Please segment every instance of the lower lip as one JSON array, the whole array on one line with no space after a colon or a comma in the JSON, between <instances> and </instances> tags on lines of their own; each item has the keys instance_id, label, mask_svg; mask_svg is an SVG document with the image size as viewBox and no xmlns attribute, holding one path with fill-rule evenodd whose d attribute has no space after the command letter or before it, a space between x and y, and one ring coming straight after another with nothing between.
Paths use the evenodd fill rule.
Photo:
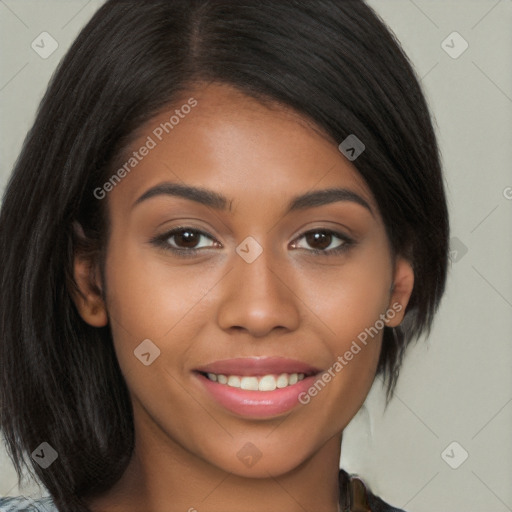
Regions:
<instances>
[{"instance_id":1,"label":"lower lip","mask_svg":"<svg viewBox=\"0 0 512 512\"><path fill-rule=\"evenodd\" d=\"M230 411L241 416L257 418L267 418L279 415L289 411L299 404L299 395L307 391L314 381L317 375L309 376L293 385L271 391L250 391L232 387L227 385L212 381L202 374L197 373L197 375L204 386L217 402Z\"/></svg>"}]
</instances>

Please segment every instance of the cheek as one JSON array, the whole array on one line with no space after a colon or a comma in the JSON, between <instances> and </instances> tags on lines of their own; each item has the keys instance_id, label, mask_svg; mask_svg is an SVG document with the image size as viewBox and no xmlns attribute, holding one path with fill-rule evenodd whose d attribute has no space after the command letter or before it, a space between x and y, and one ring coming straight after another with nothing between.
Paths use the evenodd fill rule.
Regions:
<instances>
[{"instance_id":1,"label":"cheek","mask_svg":"<svg viewBox=\"0 0 512 512\"><path fill-rule=\"evenodd\" d=\"M301 287L298 294L315 314L309 316L316 332L321 332L324 344L330 355L330 375L325 377L327 381L325 388L320 383L314 393L322 394L321 400L314 400L313 410L320 415L325 414L326 425L335 418L334 424L340 427L346 424L364 401L374 379L381 348L384 323L381 316L386 314L389 308L390 290L392 282L391 259L384 240L380 246L372 250L362 251L352 258L347 258L345 264L337 266L325 266L314 271L303 272L298 280ZM319 411L327 404L324 413Z\"/></svg>"},{"instance_id":2,"label":"cheek","mask_svg":"<svg viewBox=\"0 0 512 512\"><path fill-rule=\"evenodd\" d=\"M387 311L389 296L388 290L389 280L385 266L363 269L352 268L350 272L339 271L334 275L329 276L323 273L323 278L315 280L317 293L309 295L310 303L314 304L316 332L321 330L323 343L329 354L330 360L326 366L324 374L309 389L301 399L301 403L306 404L303 415L313 422L312 429L332 435L344 429L362 405L374 381L382 343L383 323L379 316ZM319 283L323 284L323 290L318 287Z\"/></svg>"},{"instance_id":3,"label":"cheek","mask_svg":"<svg viewBox=\"0 0 512 512\"><path fill-rule=\"evenodd\" d=\"M200 410L192 410L191 404L196 404L184 389L182 371L188 358L189 344L185 341L194 339L205 320L208 290L219 280L207 268L198 273L196 265L172 266L165 263L165 257L148 257L148 249L112 240L106 266L107 284L107 303L116 354L122 371L133 399L136 403L143 404L158 423L170 425L177 430L186 428L180 415L173 416L172 411L189 411L191 415L200 415ZM141 346L150 353L148 366L136 356L142 354ZM173 403L172 409L164 405Z\"/></svg>"},{"instance_id":4,"label":"cheek","mask_svg":"<svg viewBox=\"0 0 512 512\"><path fill-rule=\"evenodd\" d=\"M385 252L362 253L360 257L354 258L343 265L319 267L313 271L304 272L297 278L299 287L297 294L314 313L317 319L317 324L328 340L333 357L345 352L355 339L368 328L374 325L386 311L389 305L391 282L391 263Z\"/></svg>"},{"instance_id":5,"label":"cheek","mask_svg":"<svg viewBox=\"0 0 512 512\"><path fill-rule=\"evenodd\" d=\"M161 339L186 317L186 321L193 324L195 318L204 318L196 312L202 308L201 304L208 292L218 280L215 270L198 266L184 264L179 267L170 265L165 262L165 255L148 257L148 248L133 246L124 248L120 245L111 251L107 265L108 287L109 293L107 297L109 314L116 321L135 339Z\"/></svg>"}]
</instances>

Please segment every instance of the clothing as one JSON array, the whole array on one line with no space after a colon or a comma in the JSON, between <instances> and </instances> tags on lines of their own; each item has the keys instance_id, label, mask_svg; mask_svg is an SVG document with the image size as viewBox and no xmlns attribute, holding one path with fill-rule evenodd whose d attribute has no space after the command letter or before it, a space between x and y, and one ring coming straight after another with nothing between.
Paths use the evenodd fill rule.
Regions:
<instances>
[{"instance_id":1,"label":"clothing","mask_svg":"<svg viewBox=\"0 0 512 512\"><path fill-rule=\"evenodd\" d=\"M340 503L342 512L404 512L403 510L392 507L371 493L362 480L358 477L354 475L350 475L341 469L339 473ZM22 497L0 497L0 512L59 512L51 498L47 497L38 499L34 499Z\"/></svg>"},{"instance_id":2,"label":"clothing","mask_svg":"<svg viewBox=\"0 0 512 512\"><path fill-rule=\"evenodd\" d=\"M0 497L0 512L59 512L54 503L51 497L40 498L38 499L33 499L20 496L22 497Z\"/></svg>"}]
</instances>

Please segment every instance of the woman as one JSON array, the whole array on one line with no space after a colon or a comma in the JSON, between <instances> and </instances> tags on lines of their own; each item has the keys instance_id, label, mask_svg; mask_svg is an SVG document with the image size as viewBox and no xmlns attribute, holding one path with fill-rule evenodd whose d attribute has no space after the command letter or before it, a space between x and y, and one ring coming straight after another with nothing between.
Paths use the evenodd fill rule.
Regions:
<instances>
[{"instance_id":1,"label":"woman","mask_svg":"<svg viewBox=\"0 0 512 512\"><path fill-rule=\"evenodd\" d=\"M426 102L409 62L384 24L363 1L319 0L308 2L180 0L128 1L108 0L78 36L53 78L4 195L0 219L1 257L1 427L20 478L28 454L28 470L42 481L52 496L32 506L58 511L296 511L396 510L374 495L362 481L338 468L343 430L363 403L377 374L385 376L391 398L406 346L429 329L444 289L447 265L448 216L437 146ZM3 498L0 510L22 510L23 498Z\"/></svg>"}]
</instances>

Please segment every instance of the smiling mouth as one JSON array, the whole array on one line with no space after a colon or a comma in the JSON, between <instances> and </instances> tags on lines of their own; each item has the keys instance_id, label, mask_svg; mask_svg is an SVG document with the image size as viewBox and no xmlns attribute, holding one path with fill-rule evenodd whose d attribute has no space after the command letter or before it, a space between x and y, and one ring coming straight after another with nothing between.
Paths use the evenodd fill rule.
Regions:
<instances>
[{"instance_id":1,"label":"smiling mouth","mask_svg":"<svg viewBox=\"0 0 512 512\"><path fill-rule=\"evenodd\" d=\"M322 370L303 361L281 357L257 357L249 357L219 360L197 368L193 372L198 378L199 382L209 397L222 407L239 417L255 419L265 419L274 418L287 413L301 404L298 397L307 391Z\"/></svg>"},{"instance_id":2,"label":"smiling mouth","mask_svg":"<svg viewBox=\"0 0 512 512\"><path fill-rule=\"evenodd\" d=\"M277 389L281 389L292 386L301 381L305 378L314 374L313 372L308 374L302 373L290 373L270 374L259 376L243 375L245 376L219 374L208 372L199 372L211 381L234 388L250 391L273 391Z\"/></svg>"}]
</instances>

